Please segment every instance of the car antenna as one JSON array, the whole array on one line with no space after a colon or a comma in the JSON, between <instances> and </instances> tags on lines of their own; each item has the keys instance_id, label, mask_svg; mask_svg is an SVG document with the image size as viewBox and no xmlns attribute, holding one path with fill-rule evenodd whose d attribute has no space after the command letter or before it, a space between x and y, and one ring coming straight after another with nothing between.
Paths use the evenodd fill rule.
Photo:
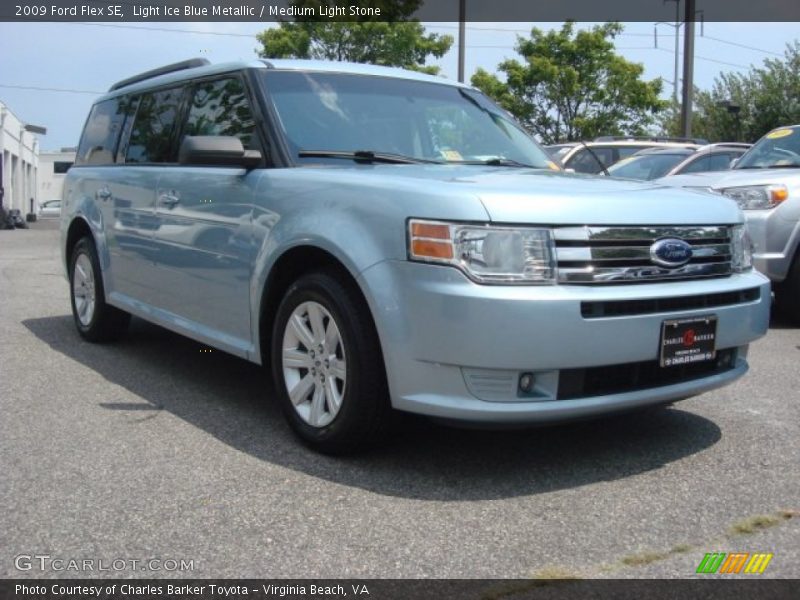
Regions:
<instances>
[{"instance_id":1,"label":"car antenna","mask_svg":"<svg viewBox=\"0 0 800 600\"><path fill-rule=\"evenodd\" d=\"M610 174L603 162L599 158L593 150L583 141L580 139L578 143L582 145L590 154L600 166L602 171L605 176L610 176Z\"/></svg>"}]
</instances>

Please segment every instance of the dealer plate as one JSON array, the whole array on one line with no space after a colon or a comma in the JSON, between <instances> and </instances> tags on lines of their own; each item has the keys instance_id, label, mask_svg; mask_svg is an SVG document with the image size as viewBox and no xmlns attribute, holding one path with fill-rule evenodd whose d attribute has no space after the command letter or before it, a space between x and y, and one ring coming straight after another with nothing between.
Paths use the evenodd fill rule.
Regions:
<instances>
[{"instance_id":1,"label":"dealer plate","mask_svg":"<svg viewBox=\"0 0 800 600\"><path fill-rule=\"evenodd\" d=\"M716 338L717 318L715 314L707 316L662 321L660 344L660 367L670 367L712 360L716 357Z\"/></svg>"}]
</instances>

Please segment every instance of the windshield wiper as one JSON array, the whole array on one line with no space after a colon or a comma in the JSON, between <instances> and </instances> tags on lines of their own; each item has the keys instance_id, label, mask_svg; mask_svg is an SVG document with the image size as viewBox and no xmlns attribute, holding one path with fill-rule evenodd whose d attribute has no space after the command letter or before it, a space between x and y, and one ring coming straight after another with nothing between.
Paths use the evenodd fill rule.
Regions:
<instances>
[{"instance_id":1,"label":"windshield wiper","mask_svg":"<svg viewBox=\"0 0 800 600\"><path fill-rule=\"evenodd\" d=\"M431 160L398 154L368 150L346 151L310 150L302 150L298 152L298 156L302 158L334 158L349 159L356 162L371 163L404 164L417 164L421 163L438 164L443 164L439 161Z\"/></svg>"},{"instance_id":2,"label":"windshield wiper","mask_svg":"<svg viewBox=\"0 0 800 600\"><path fill-rule=\"evenodd\" d=\"M495 166L521 168L543 169L547 167L538 167L507 158L499 157L495 157L490 159L480 160L447 161L451 164L480 165L491 166Z\"/></svg>"}]
</instances>

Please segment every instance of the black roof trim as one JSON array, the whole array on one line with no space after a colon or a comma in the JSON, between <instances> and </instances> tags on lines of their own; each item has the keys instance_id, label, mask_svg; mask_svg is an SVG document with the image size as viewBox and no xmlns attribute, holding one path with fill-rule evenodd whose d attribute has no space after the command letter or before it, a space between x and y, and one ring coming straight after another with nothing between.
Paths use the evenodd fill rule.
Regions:
<instances>
[{"instance_id":1,"label":"black roof trim","mask_svg":"<svg viewBox=\"0 0 800 600\"><path fill-rule=\"evenodd\" d=\"M203 58L194 58L168 65L144 72L120 81L114 84L109 88L109 92L117 90L124 87L162 75L178 71L190 69L210 65L210 60Z\"/></svg>"}]
</instances>

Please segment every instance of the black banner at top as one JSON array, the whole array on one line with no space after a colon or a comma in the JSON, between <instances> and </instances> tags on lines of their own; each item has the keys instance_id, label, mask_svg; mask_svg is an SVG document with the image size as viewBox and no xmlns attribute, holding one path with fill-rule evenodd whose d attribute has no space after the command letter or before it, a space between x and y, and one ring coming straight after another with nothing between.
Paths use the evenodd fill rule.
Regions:
<instances>
[{"instance_id":1,"label":"black banner at top","mask_svg":"<svg viewBox=\"0 0 800 600\"><path fill-rule=\"evenodd\" d=\"M331 20L392 20L398 6L417 6L412 18L429 22L452 22L461 20L463 6L463 20L470 22L558 22L568 20L595 22L606 21L641 22L674 21L676 14L676 3L659 0L38 0L4 0L0 4L0 21L74 21L97 22L241 21L264 22L299 19L320 21ZM800 21L800 0L695 0L694 19L698 21L775 22ZM681 0L679 10L683 16L686 0Z\"/></svg>"}]
</instances>

